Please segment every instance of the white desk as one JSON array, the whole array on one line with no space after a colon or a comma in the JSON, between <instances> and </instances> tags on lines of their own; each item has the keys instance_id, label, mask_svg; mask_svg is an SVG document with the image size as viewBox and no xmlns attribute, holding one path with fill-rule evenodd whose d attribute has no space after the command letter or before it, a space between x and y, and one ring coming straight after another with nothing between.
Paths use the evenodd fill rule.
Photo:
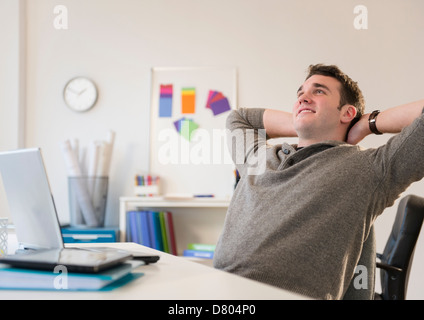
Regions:
<instances>
[{"instance_id":1,"label":"white desk","mask_svg":"<svg viewBox=\"0 0 424 320\"><path fill-rule=\"evenodd\" d=\"M118 247L126 250L149 252L160 255L160 259L157 263L139 267L135 272L144 272L143 276L120 288L107 292L77 292L0 290L0 300L13 299L112 299L177 300L276 300L308 299L302 296L277 288L231 274L179 257L174 256L132 243L109 243L105 244L85 244L85 246L99 246Z\"/></svg>"}]
</instances>

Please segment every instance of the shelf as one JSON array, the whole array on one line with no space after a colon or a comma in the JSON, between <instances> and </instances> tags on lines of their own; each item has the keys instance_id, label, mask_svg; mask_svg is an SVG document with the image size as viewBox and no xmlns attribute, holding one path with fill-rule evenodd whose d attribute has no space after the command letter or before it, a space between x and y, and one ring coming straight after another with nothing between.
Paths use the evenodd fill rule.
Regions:
<instances>
[{"instance_id":1,"label":"shelf","mask_svg":"<svg viewBox=\"0 0 424 320\"><path fill-rule=\"evenodd\" d=\"M174 207L178 208L179 207L183 208L184 207L188 208L190 207L197 208L195 207L204 208L224 208L229 206L230 199L226 198L182 198L178 199L176 198L154 197L121 197L120 199L121 203L126 203L127 206L142 207Z\"/></svg>"},{"instance_id":2,"label":"shelf","mask_svg":"<svg viewBox=\"0 0 424 320\"><path fill-rule=\"evenodd\" d=\"M120 197L120 216L119 221L120 241L124 242L126 237L126 212L130 210L138 210L158 208L172 211L172 207L179 210L187 208L187 211L183 215L179 217L181 226L185 228L190 225L192 220L189 222L184 222L184 216L188 216L187 220L192 219L193 215L189 213L198 208L205 212L209 212L211 211L206 209L215 209L215 212L224 213L223 217L225 217L225 213L230 203L230 198L223 198L215 197L209 198L187 197L166 197L162 196L152 197L147 197L134 196L130 197ZM190 238L189 233L180 231L181 237L185 235ZM210 232L196 230L192 233L197 234L200 232L210 234ZM213 219L212 224L216 226L216 219ZM223 219L219 224L219 233L221 224L223 224ZM206 214L202 219L208 219ZM178 226L178 221L174 221L176 226ZM195 210L196 213L199 210Z\"/></svg>"}]
</instances>

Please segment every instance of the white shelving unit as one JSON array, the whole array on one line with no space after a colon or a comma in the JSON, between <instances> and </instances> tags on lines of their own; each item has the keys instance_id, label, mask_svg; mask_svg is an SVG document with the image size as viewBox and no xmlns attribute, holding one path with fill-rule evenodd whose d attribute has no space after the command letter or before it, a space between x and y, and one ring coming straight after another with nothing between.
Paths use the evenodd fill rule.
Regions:
<instances>
[{"instance_id":1,"label":"white shelving unit","mask_svg":"<svg viewBox=\"0 0 424 320\"><path fill-rule=\"evenodd\" d=\"M189 242L216 243L222 228L227 210L230 202L229 198L176 198L154 197L120 197L120 216L119 221L120 241L124 242L126 238L126 212L133 210L158 210L171 211L173 215L177 246L177 250L180 255Z\"/></svg>"}]
</instances>

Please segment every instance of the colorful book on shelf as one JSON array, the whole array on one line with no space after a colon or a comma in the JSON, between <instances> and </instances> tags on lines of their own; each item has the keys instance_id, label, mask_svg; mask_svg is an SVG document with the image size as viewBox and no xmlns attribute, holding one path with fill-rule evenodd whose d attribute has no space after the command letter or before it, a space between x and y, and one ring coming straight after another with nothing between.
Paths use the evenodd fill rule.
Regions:
<instances>
[{"instance_id":1,"label":"colorful book on shelf","mask_svg":"<svg viewBox=\"0 0 424 320\"><path fill-rule=\"evenodd\" d=\"M137 223L137 218L136 220L137 212L135 211L131 211L127 213L127 218L128 224L127 222L129 233L127 234L131 235L128 240L136 243L140 243L141 240L138 238Z\"/></svg>"},{"instance_id":2,"label":"colorful book on shelf","mask_svg":"<svg viewBox=\"0 0 424 320\"><path fill-rule=\"evenodd\" d=\"M136 211L131 211L127 212L127 241L133 242L162 251L176 255L177 254L173 221L171 212L163 211L157 211L140 210Z\"/></svg>"},{"instance_id":3,"label":"colorful book on shelf","mask_svg":"<svg viewBox=\"0 0 424 320\"><path fill-rule=\"evenodd\" d=\"M153 211L148 211L149 223L150 239L152 243L152 248L156 249L157 250L164 251L163 241L161 231L160 223L159 212Z\"/></svg>"},{"instance_id":4,"label":"colorful book on shelf","mask_svg":"<svg viewBox=\"0 0 424 320\"><path fill-rule=\"evenodd\" d=\"M175 236L173 220L173 219L172 213L168 211L165 212L164 213L165 223L167 238L168 243L168 247L170 251L169 253L174 254L172 255L177 255L177 250Z\"/></svg>"},{"instance_id":5,"label":"colorful book on shelf","mask_svg":"<svg viewBox=\"0 0 424 320\"><path fill-rule=\"evenodd\" d=\"M165 221L164 212L159 212L160 224L161 235L162 239L163 247L163 251L167 252L171 252L169 250L168 240L167 237Z\"/></svg>"},{"instance_id":6,"label":"colorful book on shelf","mask_svg":"<svg viewBox=\"0 0 424 320\"><path fill-rule=\"evenodd\" d=\"M130 227L135 228L135 231L137 235L137 243L142 243L149 247L151 247L150 231L149 232L148 221L148 213L145 211L136 211L135 213L136 217L137 217L135 221Z\"/></svg>"},{"instance_id":7,"label":"colorful book on shelf","mask_svg":"<svg viewBox=\"0 0 424 320\"><path fill-rule=\"evenodd\" d=\"M208 259L213 259L214 253L213 251L209 251L193 250L186 249L183 253L183 256L188 257L192 257Z\"/></svg>"},{"instance_id":8,"label":"colorful book on shelf","mask_svg":"<svg viewBox=\"0 0 424 320\"><path fill-rule=\"evenodd\" d=\"M189 245L188 243L187 249L183 251L183 256L189 257L193 257L209 259L213 259L214 253L216 247L215 245L205 244L194 243L190 243Z\"/></svg>"},{"instance_id":9,"label":"colorful book on shelf","mask_svg":"<svg viewBox=\"0 0 424 320\"><path fill-rule=\"evenodd\" d=\"M187 247L187 249L191 250L208 251L215 251L216 245L207 244L199 243L189 243Z\"/></svg>"}]
</instances>

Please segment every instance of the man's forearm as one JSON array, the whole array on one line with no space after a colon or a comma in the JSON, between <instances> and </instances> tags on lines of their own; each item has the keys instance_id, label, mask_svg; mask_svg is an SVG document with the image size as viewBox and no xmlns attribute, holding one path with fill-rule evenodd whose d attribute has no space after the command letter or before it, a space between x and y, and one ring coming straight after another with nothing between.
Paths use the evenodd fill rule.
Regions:
<instances>
[{"instance_id":1,"label":"man's forearm","mask_svg":"<svg viewBox=\"0 0 424 320\"><path fill-rule=\"evenodd\" d=\"M293 123L292 113L287 112L283 111L270 109L266 109L263 115L263 120L264 126L266 130L267 135L271 138L286 137L296 137L297 134L294 128Z\"/></svg>"},{"instance_id":2,"label":"man's forearm","mask_svg":"<svg viewBox=\"0 0 424 320\"><path fill-rule=\"evenodd\" d=\"M381 112L376 119L376 128L382 133L398 133L402 131L402 129L408 126L418 117L422 114L424 106L424 100L420 100L418 101L409 103L388 109ZM368 121L370 114L368 113L362 116L360 120L349 132L347 143L356 144L368 135L372 133L369 127Z\"/></svg>"},{"instance_id":3,"label":"man's forearm","mask_svg":"<svg viewBox=\"0 0 424 320\"><path fill-rule=\"evenodd\" d=\"M424 100L420 100L418 101L406 104L391 108L381 112L378 116L376 120L376 126L379 131L383 133L398 133L404 128L410 125L415 119L421 115L424 107Z\"/></svg>"}]
</instances>

